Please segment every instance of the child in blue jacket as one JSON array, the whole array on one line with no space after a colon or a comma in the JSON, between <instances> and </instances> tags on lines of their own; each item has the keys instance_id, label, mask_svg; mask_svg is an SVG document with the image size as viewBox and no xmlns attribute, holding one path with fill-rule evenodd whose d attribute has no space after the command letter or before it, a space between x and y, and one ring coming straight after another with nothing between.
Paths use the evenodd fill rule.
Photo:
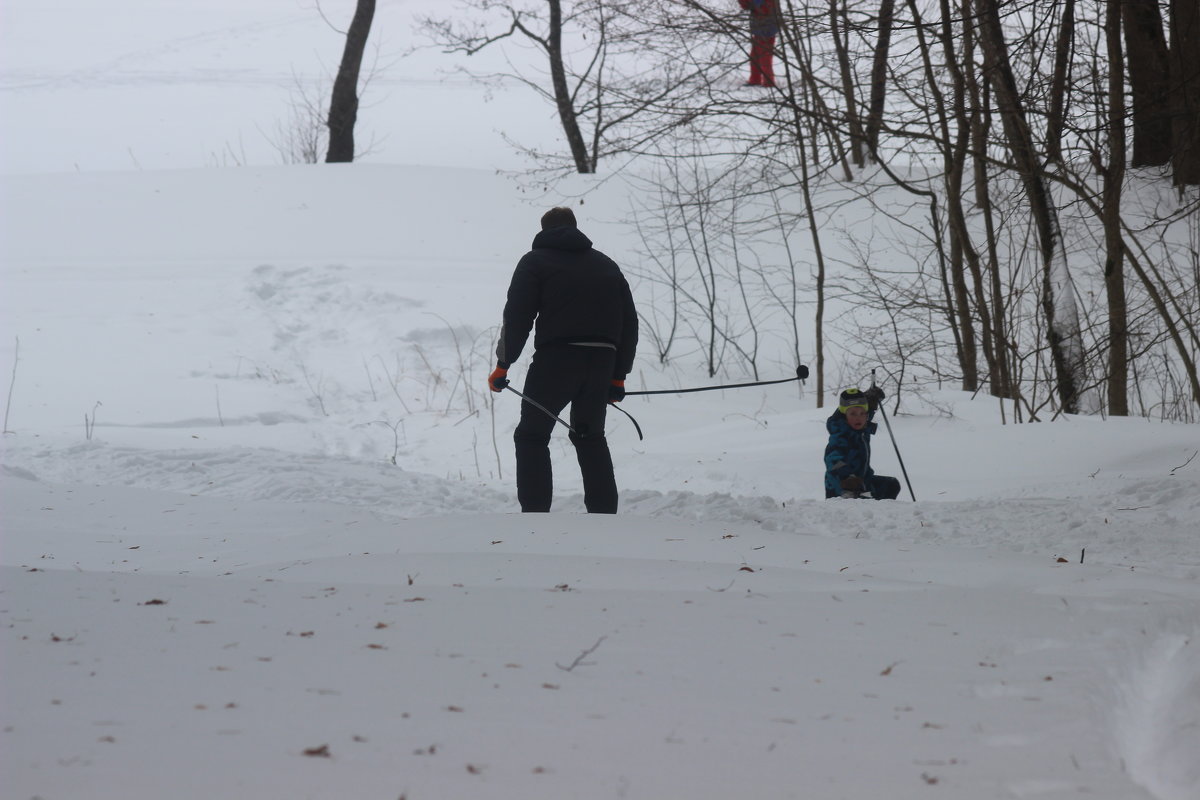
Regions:
<instances>
[{"instance_id":1,"label":"child in blue jacket","mask_svg":"<svg viewBox=\"0 0 1200 800\"><path fill-rule=\"evenodd\" d=\"M876 475L870 465L870 437L877 431L877 425L872 420L876 409L884 396L881 389L874 387L864 392L854 387L843 391L840 396L838 409L828 418L826 426L830 436L825 452L825 489L827 498L841 497L854 498L895 499L900 492L900 483L896 478Z\"/></svg>"}]
</instances>

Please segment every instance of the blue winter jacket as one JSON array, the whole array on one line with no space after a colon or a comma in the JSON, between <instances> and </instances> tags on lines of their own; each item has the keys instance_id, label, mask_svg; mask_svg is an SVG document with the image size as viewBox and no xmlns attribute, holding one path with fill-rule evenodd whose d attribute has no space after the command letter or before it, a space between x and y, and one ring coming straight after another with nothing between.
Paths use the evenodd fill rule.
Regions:
<instances>
[{"instance_id":1,"label":"blue winter jacket","mask_svg":"<svg viewBox=\"0 0 1200 800\"><path fill-rule=\"evenodd\" d=\"M841 481L852 475L862 478L867 490L871 488L874 472L870 465L870 438L877 430L877 424L873 422L874 410L869 411L867 424L862 430L856 431L850 427L844 413L838 410L827 419L826 426L830 435L824 457L826 469L825 476L826 498L838 497L842 495Z\"/></svg>"}]
</instances>

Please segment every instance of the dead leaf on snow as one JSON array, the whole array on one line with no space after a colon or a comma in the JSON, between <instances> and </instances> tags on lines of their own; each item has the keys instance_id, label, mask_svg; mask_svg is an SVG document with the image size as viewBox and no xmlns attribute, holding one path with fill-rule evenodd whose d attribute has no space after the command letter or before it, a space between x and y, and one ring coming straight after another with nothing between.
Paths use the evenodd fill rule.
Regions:
<instances>
[{"instance_id":1,"label":"dead leaf on snow","mask_svg":"<svg viewBox=\"0 0 1200 800\"><path fill-rule=\"evenodd\" d=\"M329 758L332 756L327 743L318 747L308 748L303 751L303 755L310 757L320 757Z\"/></svg>"}]
</instances>

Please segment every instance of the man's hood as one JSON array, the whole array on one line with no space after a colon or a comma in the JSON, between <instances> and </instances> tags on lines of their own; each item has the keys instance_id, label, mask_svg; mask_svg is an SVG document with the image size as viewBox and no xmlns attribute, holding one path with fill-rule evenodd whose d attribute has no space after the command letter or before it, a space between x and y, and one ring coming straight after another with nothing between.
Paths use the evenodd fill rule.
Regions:
<instances>
[{"instance_id":1,"label":"man's hood","mask_svg":"<svg viewBox=\"0 0 1200 800\"><path fill-rule=\"evenodd\" d=\"M561 226L540 231L535 237L532 245L533 249L544 248L569 251L584 251L592 248L592 241L574 226Z\"/></svg>"}]
</instances>

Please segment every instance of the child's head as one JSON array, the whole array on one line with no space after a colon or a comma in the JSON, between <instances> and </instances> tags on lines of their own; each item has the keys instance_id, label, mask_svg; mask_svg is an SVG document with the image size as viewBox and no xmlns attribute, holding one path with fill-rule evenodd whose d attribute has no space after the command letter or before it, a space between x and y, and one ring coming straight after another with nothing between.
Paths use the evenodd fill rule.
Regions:
<instances>
[{"instance_id":1,"label":"child's head","mask_svg":"<svg viewBox=\"0 0 1200 800\"><path fill-rule=\"evenodd\" d=\"M855 430L862 430L867 424L869 417L869 402L858 388L849 388L842 392L839 399L839 411L844 414L850 427Z\"/></svg>"}]
</instances>

